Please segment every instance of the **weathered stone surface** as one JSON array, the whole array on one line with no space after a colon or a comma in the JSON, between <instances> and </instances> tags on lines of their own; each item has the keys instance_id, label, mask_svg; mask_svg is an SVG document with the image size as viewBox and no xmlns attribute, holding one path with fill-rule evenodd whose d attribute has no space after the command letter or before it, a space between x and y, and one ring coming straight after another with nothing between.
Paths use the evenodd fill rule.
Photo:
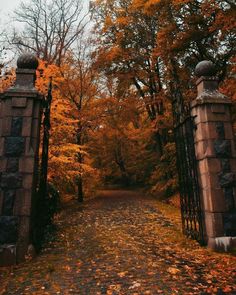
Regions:
<instances>
[{"instance_id":1,"label":"weathered stone surface","mask_svg":"<svg viewBox=\"0 0 236 295\"><path fill-rule=\"evenodd\" d=\"M20 188L22 185L22 181L23 179L21 174L19 173L2 173L1 182L1 187L7 189Z\"/></svg>"},{"instance_id":2,"label":"weathered stone surface","mask_svg":"<svg viewBox=\"0 0 236 295\"><path fill-rule=\"evenodd\" d=\"M199 181L204 214L205 218L205 224L206 234L209 247L212 242L212 247L216 249L216 238L229 238L225 235L235 235L236 232L232 231L232 224L236 224L236 219L229 217L225 217L227 213L235 210L235 204L236 200L235 196L236 180L236 160L234 163L234 158L236 158L235 150L234 137L232 130L231 112L230 111L232 103L230 99L222 94L218 89L218 79L215 75L215 68L212 62L204 61L197 65L196 70L196 74L199 78L196 83L197 85L198 97L191 103L192 109L191 111L194 118L197 129L194 135L195 148L195 152L198 163Z\"/></svg>"},{"instance_id":3,"label":"weathered stone surface","mask_svg":"<svg viewBox=\"0 0 236 295\"><path fill-rule=\"evenodd\" d=\"M17 60L17 67L23 69L37 69L39 62L38 64L38 60L36 56L32 54L28 53L23 53Z\"/></svg>"},{"instance_id":4,"label":"weathered stone surface","mask_svg":"<svg viewBox=\"0 0 236 295\"><path fill-rule=\"evenodd\" d=\"M230 172L231 168L230 170L230 160L228 159L222 159L220 160L221 164L221 168L222 172Z\"/></svg>"},{"instance_id":5,"label":"weathered stone surface","mask_svg":"<svg viewBox=\"0 0 236 295\"><path fill-rule=\"evenodd\" d=\"M2 209L3 199L4 197L3 190L0 189L0 217L2 214Z\"/></svg>"},{"instance_id":6,"label":"weathered stone surface","mask_svg":"<svg viewBox=\"0 0 236 295\"><path fill-rule=\"evenodd\" d=\"M216 122L216 130L218 137L218 139L223 139L221 140L225 139L225 134L224 123L222 122Z\"/></svg>"},{"instance_id":7,"label":"weathered stone surface","mask_svg":"<svg viewBox=\"0 0 236 295\"><path fill-rule=\"evenodd\" d=\"M213 158L204 158L201 160L199 160L199 172L202 176L202 174L215 173L219 173L221 171L221 167L219 159Z\"/></svg>"},{"instance_id":8,"label":"weathered stone surface","mask_svg":"<svg viewBox=\"0 0 236 295\"><path fill-rule=\"evenodd\" d=\"M34 105L33 116L34 119L39 119L41 117L42 113L42 104L40 100L36 100L38 101L35 101ZM39 97L42 101L43 97L40 96Z\"/></svg>"},{"instance_id":9,"label":"weathered stone surface","mask_svg":"<svg viewBox=\"0 0 236 295\"><path fill-rule=\"evenodd\" d=\"M7 161L7 166L6 171L9 172L17 172L19 168L19 159L17 158L8 158Z\"/></svg>"},{"instance_id":10,"label":"weathered stone surface","mask_svg":"<svg viewBox=\"0 0 236 295\"><path fill-rule=\"evenodd\" d=\"M219 237L213 238L208 239L208 247L214 250L222 252L226 252L234 249L235 245L234 246L236 239L233 237L225 236Z\"/></svg>"},{"instance_id":11,"label":"weathered stone surface","mask_svg":"<svg viewBox=\"0 0 236 295\"><path fill-rule=\"evenodd\" d=\"M0 219L0 244L7 244L16 243L17 239L17 232L18 218L14 216L1 216Z\"/></svg>"},{"instance_id":12,"label":"weathered stone surface","mask_svg":"<svg viewBox=\"0 0 236 295\"><path fill-rule=\"evenodd\" d=\"M42 106L42 98L37 91L35 87L36 71L38 64L37 58L31 55L27 54L22 56L18 59L18 68L16 71L16 78L15 85L7 90L3 95L4 100L0 98L0 196L0 216L2 216L0 220L0 244L14 244L15 250L11 264L17 263L23 259L29 243L31 212L31 200L32 192L35 188L33 186L34 173L35 156L38 152L39 132L41 119L40 115ZM0 253L0 259L10 259L7 251L4 250L3 258Z\"/></svg>"},{"instance_id":13,"label":"weathered stone surface","mask_svg":"<svg viewBox=\"0 0 236 295\"><path fill-rule=\"evenodd\" d=\"M222 213L209 212L205 212L205 221L206 233L208 237L211 237L224 236L224 229L223 222Z\"/></svg>"},{"instance_id":14,"label":"weathered stone surface","mask_svg":"<svg viewBox=\"0 0 236 295\"><path fill-rule=\"evenodd\" d=\"M23 119L22 117L14 117L16 118L12 118L11 133L12 136L21 136L22 131Z\"/></svg>"},{"instance_id":15,"label":"weathered stone surface","mask_svg":"<svg viewBox=\"0 0 236 295\"><path fill-rule=\"evenodd\" d=\"M201 141L205 141L210 139L214 139L213 140L217 138L217 134L214 122L203 122L205 123L201 123L197 124L197 128L195 132L194 141L196 142Z\"/></svg>"},{"instance_id":16,"label":"weathered stone surface","mask_svg":"<svg viewBox=\"0 0 236 295\"><path fill-rule=\"evenodd\" d=\"M28 92L28 90L34 91L34 90L36 91L35 87L36 71L33 69L16 69L16 78L15 85L17 89L20 89L26 92Z\"/></svg>"},{"instance_id":17,"label":"weathered stone surface","mask_svg":"<svg viewBox=\"0 0 236 295\"><path fill-rule=\"evenodd\" d=\"M201 189L206 189L211 188L218 189L222 189L219 182L219 173L208 172L200 175L199 180L200 180L199 183Z\"/></svg>"},{"instance_id":18,"label":"weathered stone surface","mask_svg":"<svg viewBox=\"0 0 236 295\"><path fill-rule=\"evenodd\" d=\"M40 129L40 127L38 119L34 119L32 123L32 137L34 138L38 138Z\"/></svg>"},{"instance_id":19,"label":"weathered stone surface","mask_svg":"<svg viewBox=\"0 0 236 295\"><path fill-rule=\"evenodd\" d=\"M5 141L5 154L8 156L12 156L14 157L19 156L24 153L25 147L25 139L21 137L7 137Z\"/></svg>"},{"instance_id":20,"label":"weathered stone surface","mask_svg":"<svg viewBox=\"0 0 236 295\"><path fill-rule=\"evenodd\" d=\"M28 254L28 247L29 245L27 241L22 241L17 244L17 252L16 259L17 263L20 263L25 262L27 254Z\"/></svg>"},{"instance_id":21,"label":"weathered stone surface","mask_svg":"<svg viewBox=\"0 0 236 295\"><path fill-rule=\"evenodd\" d=\"M31 173L26 174L25 172L23 179L23 188L27 189L31 189L33 184L33 174Z\"/></svg>"},{"instance_id":22,"label":"weathered stone surface","mask_svg":"<svg viewBox=\"0 0 236 295\"><path fill-rule=\"evenodd\" d=\"M230 172L226 173L220 173L219 176L219 182L221 187L223 188L235 186L236 182L235 181L235 174Z\"/></svg>"},{"instance_id":23,"label":"weathered stone surface","mask_svg":"<svg viewBox=\"0 0 236 295\"><path fill-rule=\"evenodd\" d=\"M236 208L235 206L234 193L234 188L232 187L228 187L224 189L225 202L225 206L227 209L227 211L229 211L235 208Z\"/></svg>"},{"instance_id":24,"label":"weathered stone surface","mask_svg":"<svg viewBox=\"0 0 236 295\"><path fill-rule=\"evenodd\" d=\"M30 226L30 217L28 216L21 216L19 219L19 232L18 239L19 237L19 242L24 243L26 242L28 245L29 240Z\"/></svg>"},{"instance_id":25,"label":"weathered stone surface","mask_svg":"<svg viewBox=\"0 0 236 295\"><path fill-rule=\"evenodd\" d=\"M222 121L222 122L226 123L230 121L230 115L229 108L227 108L225 109L225 113L213 113L212 110L213 105L217 105L216 103L212 104L209 103L205 104L199 104L194 107L191 112L193 117L195 117L194 120L195 124L203 123L207 123L210 124L213 122L218 122Z\"/></svg>"},{"instance_id":26,"label":"weathered stone surface","mask_svg":"<svg viewBox=\"0 0 236 295\"><path fill-rule=\"evenodd\" d=\"M3 120L1 116L1 112L0 115L0 138L2 136L3 122ZM0 103L0 110L1 108L1 102ZM0 99L1 100L1 97Z\"/></svg>"},{"instance_id":27,"label":"weathered stone surface","mask_svg":"<svg viewBox=\"0 0 236 295\"><path fill-rule=\"evenodd\" d=\"M30 137L32 132L31 133L32 127L32 118L30 117L24 117L23 119L23 123L22 136Z\"/></svg>"},{"instance_id":28,"label":"weathered stone surface","mask_svg":"<svg viewBox=\"0 0 236 295\"><path fill-rule=\"evenodd\" d=\"M22 157L19 161L19 170L20 172L29 173L33 173L34 171L34 157Z\"/></svg>"},{"instance_id":29,"label":"weathered stone surface","mask_svg":"<svg viewBox=\"0 0 236 295\"><path fill-rule=\"evenodd\" d=\"M204 208L207 212L215 212L217 213L222 212L226 212L227 210L225 202L225 195L223 189L219 188L212 187L202 188L202 201Z\"/></svg>"},{"instance_id":30,"label":"weathered stone surface","mask_svg":"<svg viewBox=\"0 0 236 295\"><path fill-rule=\"evenodd\" d=\"M10 116L8 117L4 117L3 120L2 124L2 128L1 132L3 136L10 136L11 134L11 129L12 117Z\"/></svg>"},{"instance_id":31,"label":"weathered stone surface","mask_svg":"<svg viewBox=\"0 0 236 295\"><path fill-rule=\"evenodd\" d=\"M26 256L28 251L28 247L30 243L30 216L20 216L19 219L18 233L17 250L17 263L21 263L21 262L25 261L25 256Z\"/></svg>"},{"instance_id":32,"label":"weathered stone surface","mask_svg":"<svg viewBox=\"0 0 236 295\"><path fill-rule=\"evenodd\" d=\"M7 164L7 158L5 157L0 157L0 173L3 172L7 171L6 170Z\"/></svg>"},{"instance_id":33,"label":"weathered stone surface","mask_svg":"<svg viewBox=\"0 0 236 295\"><path fill-rule=\"evenodd\" d=\"M16 262L16 245L1 245L0 248L0 266L7 266L14 265Z\"/></svg>"},{"instance_id":34,"label":"weathered stone surface","mask_svg":"<svg viewBox=\"0 0 236 295\"><path fill-rule=\"evenodd\" d=\"M196 157L197 160L201 160L206 158L207 157L213 157L215 155L214 146L214 141L212 140L203 140L195 143Z\"/></svg>"},{"instance_id":35,"label":"weathered stone surface","mask_svg":"<svg viewBox=\"0 0 236 295\"><path fill-rule=\"evenodd\" d=\"M218 78L214 77L208 77L204 76L200 78L196 81L197 87L198 95L196 99L198 102L199 103L212 102L215 100L220 100L224 99L224 95L222 94L217 90L218 86ZM218 113L219 114L217 111L216 114Z\"/></svg>"},{"instance_id":36,"label":"weathered stone surface","mask_svg":"<svg viewBox=\"0 0 236 295\"><path fill-rule=\"evenodd\" d=\"M211 107L211 109L212 113L216 113L220 114L218 113L224 114L226 111L226 106L222 104L218 105L217 104L213 104Z\"/></svg>"},{"instance_id":37,"label":"weathered stone surface","mask_svg":"<svg viewBox=\"0 0 236 295\"><path fill-rule=\"evenodd\" d=\"M195 70L195 74L197 77L206 76L214 76L216 73L216 68L212 61L204 60L200 62L199 62L196 67Z\"/></svg>"},{"instance_id":38,"label":"weathered stone surface","mask_svg":"<svg viewBox=\"0 0 236 295\"><path fill-rule=\"evenodd\" d=\"M25 108L27 105L27 98L25 97L13 97L12 100L12 107L17 108Z\"/></svg>"},{"instance_id":39,"label":"weathered stone surface","mask_svg":"<svg viewBox=\"0 0 236 295\"><path fill-rule=\"evenodd\" d=\"M4 156L4 148L5 138L3 137L1 138L0 139L0 157Z\"/></svg>"},{"instance_id":40,"label":"weathered stone surface","mask_svg":"<svg viewBox=\"0 0 236 295\"><path fill-rule=\"evenodd\" d=\"M31 148L28 154L29 155L33 155L31 156L35 155L35 152L37 152L39 147L39 143L38 138L32 138L31 143Z\"/></svg>"},{"instance_id":41,"label":"weathered stone surface","mask_svg":"<svg viewBox=\"0 0 236 295\"><path fill-rule=\"evenodd\" d=\"M231 157L232 152L231 149L231 144L230 140L228 140L216 139L214 143L214 147L215 153L217 157L222 157L227 158Z\"/></svg>"},{"instance_id":42,"label":"weathered stone surface","mask_svg":"<svg viewBox=\"0 0 236 295\"><path fill-rule=\"evenodd\" d=\"M13 215L13 209L15 197L15 190L8 190L4 192L3 204L2 211L2 215L5 216L9 216Z\"/></svg>"},{"instance_id":43,"label":"weathered stone surface","mask_svg":"<svg viewBox=\"0 0 236 295\"><path fill-rule=\"evenodd\" d=\"M228 160L230 160L230 170L235 173L236 173L236 158L232 158Z\"/></svg>"},{"instance_id":44,"label":"weathered stone surface","mask_svg":"<svg viewBox=\"0 0 236 295\"><path fill-rule=\"evenodd\" d=\"M226 213L223 215L223 219L225 234L227 236L236 236L236 212L234 213Z\"/></svg>"},{"instance_id":45,"label":"weathered stone surface","mask_svg":"<svg viewBox=\"0 0 236 295\"><path fill-rule=\"evenodd\" d=\"M225 133L225 139L235 140L234 139L234 134L232 126L231 121L227 122L224 123Z\"/></svg>"},{"instance_id":46,"label":"weathered stone surface","mask_svg":"<svg viewBox=\"0 0 236 295\"><path fill-rule=\"evenodd\" d=\"M18 107L12 108L11 115L14 117L21 117L19 116L26 117L32 117L33 113L33 99L27 98L26 100L26 104L24 108L22 107ZM16 102L17 100L18 106L20 103L20 101L18 97L15 97Z\"/></svg>"},{"instance_id":47,"label":"weathered stone surface","mask_svg":"<svg viewBox=\"0 0 236 295\"><path fill-rule=\"evenodd\" d=\"M16 193L14 208L14 215L21 216L30 216L31 212L31 202L32 190L30 189L18 189Z\"/></svg>"},{"instance_id":48,"label":"weathered stone surface","mask_svg":"<svg viewBox=\"0 0 236 295\"><path fill-rule=\"evenodd\" d=\"M6 99L2 102L2 114L3 118L10 117L12 117L12 103L11 99L8 98Z\"/></svg>"},{"instance_id":49,"label":"weathered stone surface","mask_svg":"<svg viewBox=\"0 0 236 295\"><path fill-rule=\"evenodd\" d=\"M17 262L19 263L24 261L25 259L25 255L27 255L28 248L30 241L29 237L30 235L30 217L25 216L21 216L19 219L19 229L17 253Z\"/></svg>"},{"instance_id":50,"label":"weathered stone surface","mask_svg":"<svg viewBox=\"0 0 236 295\"><path fill-rule=\"evenodd\" d=\"M29 137L27 137L25 143L25 151L24 155L28 157L29 156L30 156L34 157L35 155L35 153L33 147L34 144L33 143L34 139L33 139Z\"/></svg>"}]
</instances>

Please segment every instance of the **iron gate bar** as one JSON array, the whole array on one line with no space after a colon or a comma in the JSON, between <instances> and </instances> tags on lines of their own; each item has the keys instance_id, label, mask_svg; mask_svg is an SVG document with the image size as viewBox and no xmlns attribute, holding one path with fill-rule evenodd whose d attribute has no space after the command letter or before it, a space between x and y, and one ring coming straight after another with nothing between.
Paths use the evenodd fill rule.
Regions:
<instances>
[{"instance_id":1,"label":"iron gate bar","mask_svg":"<svg viewBox=\"0 0 236 295\"><path fill-rule=\"evenodd\" d=\"M41 160L39 172L40 173L36 191L34 199L34 203L32 217L33 226L32 227L32 239L35 247L37 251L41 249L45 228L48 224L48 215L46 211L49 208L45 208L45 202L48 196L48 185L47 181L48 165L48 151L49 147L50 127L50 113L52 97L52 82L50 79L47 96L44 98L43 107L43 120L41 124L43 125L43 138L41 143L42 147Z\"/></svg>"},{"instance_id":2,"label":"iron gate bar","mask_svg":"<svg viewBox=\"0 0 236 295\"><path fill-rule=\"evenodd\" d=\"M179 180L181 210L183 233L187 236L197 240L201 244L205 244L204 240L203 219L201 205L200 192L198 179L197 162L195 153L194 138L194 131L195 127L194 122L194 118L192 117L189 105L185 105L181 99L173 101L173 113L175 121L175 125L174 127L176 147L177 159L177 165Z\"/></svg>"},{"instance_id":3,"label":"iron gate bar","mask_svg":"<svg viewBox=\"0 0 236 295\"><path fill-rule=\"evenodd\" d=\"M43 133L42 150L41 163L40 170L40 174L39 187L38 192L39 190L39 194L43 199L46 195L47 191L47 184L48 164L48 152L49 144L50 130L51 126L50 121L51 106L52 98L52 79L50 79L47 96L44 102L44 109L43 116L44 114L43 125Z\"/></svg>"}]
</instances>

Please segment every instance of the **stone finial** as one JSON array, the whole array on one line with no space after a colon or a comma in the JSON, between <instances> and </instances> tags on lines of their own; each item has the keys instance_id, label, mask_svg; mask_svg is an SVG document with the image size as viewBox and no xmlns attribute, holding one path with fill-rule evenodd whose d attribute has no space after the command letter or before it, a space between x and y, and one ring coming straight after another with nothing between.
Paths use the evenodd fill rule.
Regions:
<instances>
[{"instance_id":1,"label":"stone finial","mask_svg":"<svg viewBox=\"0 0 236 295\"><path fill-rule=\"evenodd\" d=\"M33 54L27 53L25 53L20 56L17 61L16 78L15 86L22 89L26 90L27 89L31 89L35 87L36 74L36 70L38 66L39 63L37 57L36 58Z\"/></svg>"},{"instance_id":2,"label":"stone finial","mask_svg":"<svg viewBox=\"0 0 236 295\"><path fill-rule=\"evenodd\" d=\"M213 62L205 60L199 62L196 67L195 70L195 74L198 78L196 82L198 94L197 100L202 101L211 101L217 99L217 100L221 99L225 99L225 96L218 91L218 77L216 76L217 70L216 72L216 67Z\"/></svg>"},{"instance_id":3,"label":"stone finial","mask_svg":"<svg viewBox=\"0 0 236 295\"><path fill-rule=\"evenodd\" d=\"M206 76L212 76L216 75L216 68L213 62L206 60L202 60L204 61L199 62L196 67L195 70L195 74L197 77Z\"/></svg>"},{"instance_id":4,"label":"stone finial","mask_svg":"<svg viewBox=\"0 0 236 295\"><path fill-rule=\"evenodd\" d=\"M36 70L38 66L39 63L37 58L32 54L28 53L25 53L20 56L17 61L17 65L18 69L27 69Z\"/></svg>"}]
</instances>

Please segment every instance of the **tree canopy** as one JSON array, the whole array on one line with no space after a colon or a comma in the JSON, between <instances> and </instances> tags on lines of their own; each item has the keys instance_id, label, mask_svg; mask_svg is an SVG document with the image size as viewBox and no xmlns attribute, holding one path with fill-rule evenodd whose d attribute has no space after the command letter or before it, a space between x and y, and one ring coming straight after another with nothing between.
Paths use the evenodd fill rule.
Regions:
<instances>
[{"instance_id":1,"label":"tree canopy","mask_svg":"<svg viewBox=\"0 0 236 295\"><path fill-rule=\"evenodd\" d=\"M235 1L203 0L95 0L90 3L89 11L82 7L82 2L73 0L31 0L23 3L14 12L14 19L23 24L22 28L15 29L9 44L19 51L29 50L37 55L40 60L37 82L38 89L45 94L50 76L53 80L52 129L50 154L49 177L62 189L77 192L79 200L96 186L101 186L108 183L124 183L128 185L142 185L148 187L154 194L161 191L167 195L174 193L177 189L174 136L173 135L173 101L180 98L187 102L192 100L196 96L194 70L197 63L202 60L210 60L215 63L221 84L221 91L235 99ZM13 73L10 79L5 76L1 78L1 91L7 88L15 77Z\"/></svg>"}]
</instances>

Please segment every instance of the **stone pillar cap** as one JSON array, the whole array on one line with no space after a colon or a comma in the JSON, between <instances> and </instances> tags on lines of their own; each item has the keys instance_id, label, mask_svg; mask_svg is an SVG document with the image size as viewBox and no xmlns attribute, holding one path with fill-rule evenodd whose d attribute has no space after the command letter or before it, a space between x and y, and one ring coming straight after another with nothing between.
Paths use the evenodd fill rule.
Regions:
<instances>
[{"instance_id":1,"label":"stone pillar cap","mask_svg":"<svg viewBox=\"0 0 236 295\"><path fill-rule=\"evenodd\" d=\"M207 60L202 60L204 61L199 62L196 67L195 70L195 75L199 78L196 82L198 94L196 101L198 103L224 103L226 104L231 103L231 100L221 93L219 92L218 87L218 78L216 75L217 72L215 64L211 61Z\"/></svg>"},{"instance_id":2,"label":"stone pillar cap","mask_svg":"<svg viewBox=\"0 0 236 295\"><path fill-rule=\"evenodd\" d=\"M27 69L36 70L39 64L38 60L36 56L30 53L23 53L17 60L17 68L20 69Z\"/></svg>"},{"instance_id":3,"label":"stone pillar cap","mask_svg":"<svg viewBox=\"0 0 236 295\"><path fill-rule=\"evenodd\" d=\"M212 61L204 60L200 62L199 62L196 67L195 70L195 75L198 77L205 76L209 77L210 76L215 76L217 71L216 72L216 67Z\"/></svg>"}]
</instances>

